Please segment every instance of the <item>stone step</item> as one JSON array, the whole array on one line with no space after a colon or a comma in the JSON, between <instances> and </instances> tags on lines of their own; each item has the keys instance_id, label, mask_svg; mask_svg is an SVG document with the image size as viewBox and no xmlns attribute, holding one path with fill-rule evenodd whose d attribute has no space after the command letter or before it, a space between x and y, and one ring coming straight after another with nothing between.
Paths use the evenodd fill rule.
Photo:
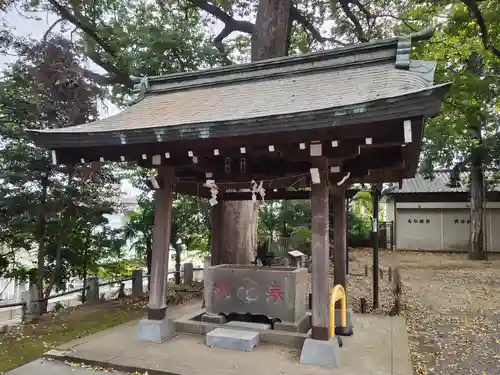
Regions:
<instances>
[{"instance_id":1,"label":"stone step","mask_svg":"<svg viewBox=\"0 0 500 375\"><path fill-rule=\"evenodd\" d=\"M249 322L239 321L231 321L227 323L226 322L225 326L229 326L236 327L252 329L263 330L268 330L272 329L270 324L260 323Z\"/></svg>"},{"instance_id":2,"label":"stone step","mask_svg":"<svg viewBox=\"0 0 500 375\"><path fill-rule=\"evenodd\" d=\"M216 328L205 335L205 341L207 346L223 349L229 349L243 351L251 351L255 346L259 344L259 333L250 331L238 330L234 330L223 328Z\"/></svg>"}]
</instances>

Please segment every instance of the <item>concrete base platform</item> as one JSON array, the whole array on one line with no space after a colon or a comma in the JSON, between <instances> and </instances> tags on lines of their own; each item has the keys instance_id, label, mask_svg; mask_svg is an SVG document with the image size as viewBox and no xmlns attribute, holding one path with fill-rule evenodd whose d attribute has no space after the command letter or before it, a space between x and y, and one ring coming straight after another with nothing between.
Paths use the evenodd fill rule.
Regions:
<instances>
[{"instance_id":1,"label":"concrete base platform","mask_svg":"<svg viewBox=\"0 0 500 375\"><path fill-rule=\"evenodd\" d=\"M141 341L157 343L162 343L170 338L175 335L175 327L173 321L170 319L166 318L162 320L154 320L144 319L139 322L136 333L136 338Z\"/></svg>"},{"instance_id":2,"label":"concrete base platform","mask_svg":"<svg viewBox=\"0 0 500 375\"><path fill-rule=\"evenodd\" d=\"M225 324L225 327L237 327L252 330L270 330L272 325L268 324L260 323L256 323L240 321L232 321Z\"/></svg>"},{"instance_id":3,"label":"concrete base platform","mask_svg":"<svg viewBox=\"0 0 500 375\"><path fill-rule=\"evenodd\" d=\"M311 317L310 313L305 313L298 321L294 323L288 322L276 322L274 325L274 329L280 331L293 332L302 333L306 333L310 329L311 323Z\"/></svg>"},{"instance_id":4,"label":"concrete base platform","mask_svg":"<svg viewBox=\"0 0 500 375\"><path fill-rule=\"evenodd\" d=\"M59 355L47 355L62 361L67 361L109 368L129 373L137 372L158 375L210 375L214 374L235 375L254 375L258 374L277 375L412 375L405 321L403 317L392 317L364 314L355 316L356 334L350 337L343 337L344 347L340 349L341 361L339 368L328 368L303 364L299 364L300 350L307 336L303 334L282 332L279 337L289 337L287 346L278 343L268 344L263 341L263 335L271 336L274 331L270 330L259 331L261 343L250 352L210 348L205 345L205 337L201 335L186 335L178 334L170 340L160 344L141 342L134 339L138 321L134 321L70 342L59 347ZM176 325L183 321L187 315L196 315L201 303L199 300L168 308L167 315L175 319ZM209 331L218 327L214 324L199 322ZM303 336L300 345L289 345L289 343Z\"/></svg>"},{"instance_id":5,"label":"concrete base platform","mask_svg":"<svg viewBox=\"0 0 500 375\"><path fill-rule=\"evenodd\" d=\"M222 328L218 328L206 334L205 339L206 346L222 349L226 349L237 350L246 352L250 352L255 346L259 344L259 333L257 332L238 330L234 330Z\"/></svg>"},{"instance_id":6,"label":"concrete base platform","mask_svg":"<svg viewBox=\"0 0 500 375\"><path fill-rule=\"evenodd\" d=\"M216 328L227 328L227 324L218 324L201 321L206 310L202 309L185 315L182 317L174 321L177 333L201 335L205 335ZM259 327L254 325L251 330L259 333L259 342L280 345L285 345L298 348L302 347L304 340L308 337L307 333L300 333L275 330L271 330L267 327ZM248 327L244 327L234 322L230 329L248 330Z\"/></svg>"},{"instance_id":7,"label":"concrete base platform","mask_svg":"<svg viewBox=\"0 0 500 375\"><path fill-rule=\"evenodd\" d=\"M326 341L317 340L310 338L306 339L300 355L300 364L312 365L317 366L331 368L338 368L340 365L340 350L337 338Z\"/></svg>"},{"instance_id":8,"label":"concrete base platform","mask_svg":"<svg viewBox=\"0 0 500 375\"><path fill-rule=\"evenodd\" d=\"M203 322L219 324L223 324L227 322L227 320L225 316L224 315L208 313L204 313L201 317L201 321Z\"/></svg>"}]
</instances>

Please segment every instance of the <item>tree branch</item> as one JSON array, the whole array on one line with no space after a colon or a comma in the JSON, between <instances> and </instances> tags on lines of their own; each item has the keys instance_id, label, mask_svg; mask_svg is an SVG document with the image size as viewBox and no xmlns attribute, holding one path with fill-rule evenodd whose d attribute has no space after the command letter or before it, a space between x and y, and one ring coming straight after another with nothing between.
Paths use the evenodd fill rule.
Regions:
<instances>
[{"instance_id":1,"label":"tree branch","mask_svg":"<svg viewBox=\"0 0 500 375\"><path fill-rule=\"evenodd\" d=\"M370 16L365 7L360 4L359 1L343 0L338 0L345 14L350 20L354 26L356 35L360 42L368 42L368 39L364 32L360 22L349 6L351 3L358 6L360 10L364 12L368 20Z\"/></svg>"},{"instance_id":2,"label":"tree branch","mask_svg":"<svg viewBox=\"0 0 500 375\"><path fill-rule=\"evenodd\" d=\"M210 14L225 24L223 29L214 39L214 44L221 54L225 65L232 64L228 57L224 47L223 40L231 34L236 31L242 32L248 34L252 34L255 26L250 22L241 20L237 20L216 5L206 0L188 0L194 5Z\"/></svg>"},{"instance_id":3,"label":"tree branch","mask_svg":"<svg viewBox=\"0 0 500 375\"><path fill-rule=\"evenodd\" d=\"M223 29L214 39L214 43L216 47L219 51L223 59L224 66L225 65L231 65L232 63L228 57L228 53L225 49L223 42L224 38L225 38L231 34L233 30L226 25Z\"/></svg>"},{"instance_id":4,"label":"tree branch","mask_svg":"<svg viewBox=\"0 0 500 375\"><path fill-rule=\"evenodd\" d=\"M87 69L82 69L82 75L86 78L91 80L102 85L108 85L113 83L112 79L111 78L101 74L92 71Z\"/></svg>"},{"instance_id":5,"label":"tree branch","mask_svg":"<svg viewBox=\"0 0 500 375\"><path fill-rule=\"evenodd\" d=\"M338 44L342 46L346 44L334 38L330 37L326 37L322 36L320 32L316 29L311 21L294 6L292 6L291 11L291 15L290 13L291 18L303 26L311 35L313 39L321 43L330 42Z\"/></svg>"},{"instance_id":6,"label":"tree branch","mask_svg":"<svg viewBox=\"0 0 500 375\"><path fill-rule=\"evenodd\" d=\"M105 40L99 36L96 29L86 20L76 17L69 9L62 5L56 0L47 0L52 5L62 18L70 22L81 30L91 38L108 54L113 57L118 57L120 53ZM114 65L106 61L100 56L94 52L86 55L95 63L107 71L111 75L115 76L117 82L121 83L130 88L133 88L133 83L128 73L122 71Z\"/></svg>"},{"instance_id":7,"label":"tree branch","mask_svg":"<svg viewBox=\"0 0 500 375\"><path fill-rule=\"evenodd\" d=\"M113 64L106 61L97 53L93 51L86 51L86 56L93 62L98 65L106 71L115 78L114 81L123 84L129 88L133 88L134 84L129 74L123 71L118 68Z\"/></svg>"},{"instance_id":8,"label":"tree branch","mask_svg":"<svg viewBox=\"0 0 500 375\"><path fill-rule=\"evenodd\" d=\"M481 39L485 49L490 50L495 55L500 58L500 50L496 46L491 43L488 32L488 29L481 11L480 10L476 0L462 0L463 4L467 6L471 16L475 19L479 26Z\"/></svg>"},{"instance_id":9,"label":"tree branch","mask_svg":"<svg viewBox=\"0 0 500 375\"><path fill-rule=\"evenodd\" d=\"M222 22L233 31L238 31L249 34L252 34L254 26L251 22L240 20L236 20L226 12L220 8L218 6L208 2L207 0L189 0L196 6L217 18Z\"/></svg>"},{"instance_id":10,"label":"tree branch","mask_svg":"<svg viewBox=\"0 0 500 375\"><path fill-rule=\"evenodd\" d=\"M50 26L44 34L42 40L44 42L45 42L52 31L56 25L57 25L64 20L63 18L59 18Z\"/></svg>"},{"instance_id":11,"label":"tree branch","mask_svg":"<svg viewBox=\"0 0 500 375\"><path fill-rule=\"evenodd\" d=\"M60 4L55 0L47 0L56 10L62 17L70 22L76 26L84 32L89 36L105 50L109 55L115 56L117 52L113 47L108 44L105 40L98 35L96 30L93 27L83 20L78 19L69 9L64 6Z\"/></svg>"}]
</instances>

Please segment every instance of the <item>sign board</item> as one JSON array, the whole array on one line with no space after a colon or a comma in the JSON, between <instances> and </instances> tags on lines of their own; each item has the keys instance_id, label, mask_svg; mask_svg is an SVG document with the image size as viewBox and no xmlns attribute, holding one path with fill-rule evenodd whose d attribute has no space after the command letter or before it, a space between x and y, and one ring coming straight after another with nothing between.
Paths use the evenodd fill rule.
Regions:
<instances>
[{"instance_id":1,"label":"sign board","mask_svg":"<svg viewBox=\"0 0 500 375\"><path fill-rule=\"evenodd\" d=\"M289 251L288 254L293 257L297 258L300 257L305 256L305 254L297 250L292 250L294 251Z\"/></svg>"}]
</instances>

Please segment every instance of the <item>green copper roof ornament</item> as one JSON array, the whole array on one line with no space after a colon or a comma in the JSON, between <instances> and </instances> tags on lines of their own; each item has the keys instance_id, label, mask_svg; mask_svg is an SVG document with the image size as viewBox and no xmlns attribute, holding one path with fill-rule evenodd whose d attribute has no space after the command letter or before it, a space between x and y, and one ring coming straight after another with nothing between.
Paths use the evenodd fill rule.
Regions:
<instances>
[{"instance_id":1,"label":"green copper roof ornament","mask_svg":"<svg viewBox=\"0 0 500 375\"><path fill-rule=\"evenodd\" d=\"M140 77L140 78L135 77L131 77L136 83L138 79L138 83L134 84L132 92L134 93L138 93L138 95L129 102L128 105L129 106L136 104L142 100L143 100L146 95L147 92L150 91L150 86L148 77L144 77Z\"/></svg>"},{"instance_id":2,"label":"green copper roof ornament","mask_svg":"<svg viewBox=\"0 0 500 375\"><path fill-rule=\"evenodd\" d=\"M410 57L412 42L416 41L429 40L434 33L435 29L434 27L430 27L409 35L403 36L399 38L397 46L395 67L398 69L408 70L410 67Z\"/></svg>"}]
</instances>

